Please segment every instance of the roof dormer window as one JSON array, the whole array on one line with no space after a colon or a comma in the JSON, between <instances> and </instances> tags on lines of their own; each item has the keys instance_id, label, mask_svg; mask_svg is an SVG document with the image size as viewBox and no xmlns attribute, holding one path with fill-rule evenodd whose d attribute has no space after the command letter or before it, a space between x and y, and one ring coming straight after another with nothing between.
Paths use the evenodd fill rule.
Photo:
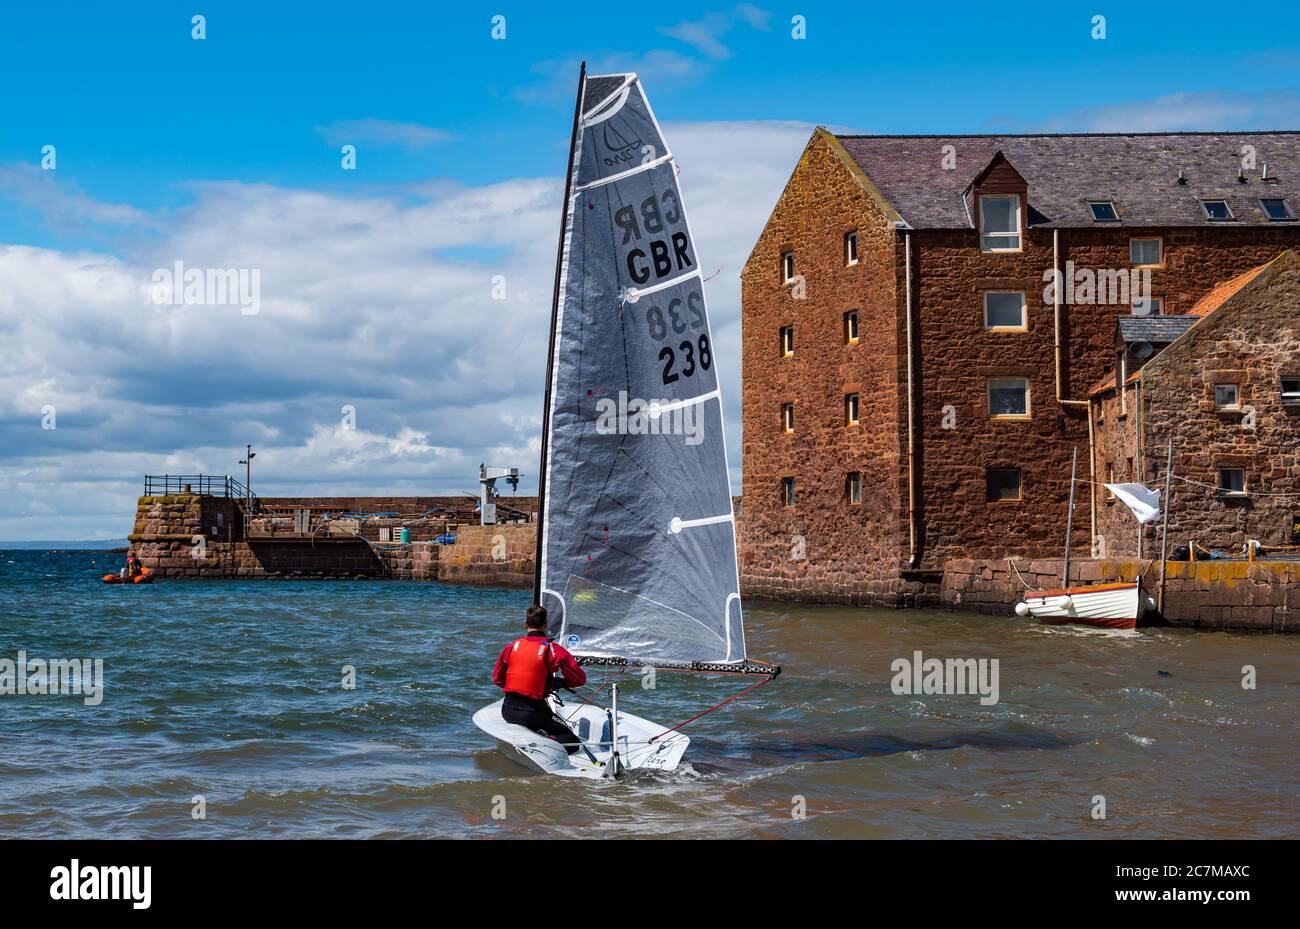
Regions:
<instances>
[{"instance_id":1,"label":"roof dormer window","mask_svg":"<svg viewBox=\"0 0 1300 929\"><path fill-rule=\"evenodd\" d=\"M1019 195L983 195L979 197L980 231L981 250L987 252L1019 251L1021 247L1021 199Z\"/></svg>"},{"instance_id":2,"label":"roof dormer window","mask_svg":"<svg viewBox=\"0 0 1300 929\"><path fill-rule=\"evenodd\" d=\"M1201 203L1204 214L1209 221L1230 221L1234 218L1226 201L1221 199L1215 199L1211 200L1202 200Z\"/></svg>"},{"instance_id":3,"label":"roof dormer window","mask_svg":"<svg viewBox=\"0 0 1300 929\"><path fill-rule=\"evenodd\" d=\"M1259 202L1265 214L1270 221L1283 221L1292 220L1296 218L1286 199L1282 198L1261 198Z\"/></svg>"},{"instance_id":4,"label":"roof dormer window","mask_svg":"<svg viewBox=\"0 0 1300 929\"><path fill-rule=\"evenodd\" d=\"M1089 201L1089 207L1093 220L1097 222L1119 222L1118 214L1112 201Z\"/></svg>"}]
</instances>

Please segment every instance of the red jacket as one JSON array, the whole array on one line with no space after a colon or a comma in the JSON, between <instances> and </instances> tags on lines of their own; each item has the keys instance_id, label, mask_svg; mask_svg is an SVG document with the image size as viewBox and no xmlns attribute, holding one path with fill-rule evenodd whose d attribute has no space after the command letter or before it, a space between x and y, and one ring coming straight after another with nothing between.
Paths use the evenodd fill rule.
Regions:
<instances>
[{"instance_id":1,"label":"red jacket","mask_svg":"<svg viewBox=\"0 0 1300 929\"><path fill-rule=\"evenodd\" d=\"M493 673L493 683L503 689L507 689L507 677L510 655L517 642L537 640L539 644L549 643L549 648L546 654L545 667L548 676L558 670L562 675L565 686L572 687L586 684L586 672L578 665L571 654L560 645L547 642L545 632L529 632L525 639L513 641L505 646L496 662ZM520 689L507 690L535 699L543 699L546 695L545 689L540 693L531 688L528 692Z\"/></svg>"}]
</instances>

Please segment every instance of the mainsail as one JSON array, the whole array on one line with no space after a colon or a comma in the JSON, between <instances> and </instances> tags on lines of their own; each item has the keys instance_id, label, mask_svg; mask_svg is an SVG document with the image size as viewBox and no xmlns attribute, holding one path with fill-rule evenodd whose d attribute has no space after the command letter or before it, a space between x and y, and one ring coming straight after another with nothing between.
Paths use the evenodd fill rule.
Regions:
<instances>
[{"instance_id":1,"label":"mainsail","mask_svg":"<svg viewBox=\"0 0 1300 929\"><path fill-rule=\"evenodd\" d=\"M745 663L733 506L730 494L715 351L706 310L701 269L677 184L675 162L635 73L581 79L567 189L544 426L537 596L550 613L550 633L577 655L647 663Z\"/></svg>"}]
</instances>

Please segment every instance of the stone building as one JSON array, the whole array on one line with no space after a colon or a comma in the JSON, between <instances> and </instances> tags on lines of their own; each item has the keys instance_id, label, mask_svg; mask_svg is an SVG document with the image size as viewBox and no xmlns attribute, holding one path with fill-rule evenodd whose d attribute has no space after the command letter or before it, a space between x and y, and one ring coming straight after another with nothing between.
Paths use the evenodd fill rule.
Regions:
<instances>
[{"instance_id":1,"label":"stone building","mask_svg":"<svg viewBox=\"0 0 1300 929\"><path fill-rule=\"evenodd\" d=\"M933 595L947 559L1059 555L1064 533L1071 455L1078 448L1081 477L1090 477L1090 388L1115 367L1117 321L1122 317L1184 316L1216 286L1300 244L1300 133L983 136L837 136L820 127L813 133L743 271L744 515L740 528L742 582L747 592L787 599L898 603ZM1075 551L1090 552L1090 518L1076 519Z\"/></svg>"},{"instance_id":2,"label":"stone building","mask_svg":"<svg viewBox=\"0 0 1300 929\"><path fill-rule=\"evenodd\" d=\"M1250 539L1272 548L1300 543L1300 256L1289 250L1272 261L1223 283L1181 316L1143 320L1121 319L1116 338L1116 369L1091 391L1098 471L1104 481L1142 481L1150 485L1164 484L1167 442L1174 442L1169 525L1170 543L1239 552ZM1137 554L1136 521L1101 488L1096 488L1098 555L1108 557ZM1142 555L1158 555L1158 528L1147 526ZM1162 333L1151 324L1166 323Z\"/></svg>"}]
</instances>

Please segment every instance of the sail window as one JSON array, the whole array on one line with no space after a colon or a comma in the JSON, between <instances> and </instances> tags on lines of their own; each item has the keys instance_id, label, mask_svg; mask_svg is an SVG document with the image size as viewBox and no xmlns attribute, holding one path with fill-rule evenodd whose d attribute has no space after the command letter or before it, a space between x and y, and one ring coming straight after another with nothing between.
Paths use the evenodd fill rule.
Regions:
<instances>
[{"instance_id":1,"label":"sail window","mask_svg":"<svg viewBox=\"0 0 1300 929\"><path fill-rule=\"evenodd\" d=\"M1262 198L1259 202L1265 214L1270 221L1288 221L1296 218L1285 198Z\"/></svg>"},{"instance_id":2,"label":"sail window","mask_svg":"<svg viewBox=\"0 0 1300 929\"><path fill-rule=\"evenodd\" d=\"M1019 501L1021 497L1021 470L1013 468L988 468L986 474L986 498L989 502L1012 501Z\"/></svg>"},{"instance_id":3,"label":"sail window","mask_svg":"<svg viewBox=\"0 0 1300 929\"><path fill-rule=\"evenodd\" d=\"M794 403L787 403L782 405L782 410L781 414L783 431L791 434L794 430Z\"/></svg>"},{"instance_id":4,"label":"sail window","mask_svg":"<svg viewBox=\"0 0 1300 929\"><path fill-rule=\"evenodd\" d=\"M846 491L848 503L855 505L861 503L861 477L860 472L848 472L846 483Z\"/></svg>"},{"instance_id":5,"label":"sail window","mask_svg":"<svg viewBox=\"0 0 1300 929\"><path fill-rule=\"evenodd\" d=\"M857 393L845 394L844 402L845 414L845 425L857 425L859 421L859 396Z\"/></svg>"},{"instance_id":6,"label":"sail window","mask_svg":"<svg viewBox=\"0 0 1300 929\"><path fill-rule=\"evenodd\" d=\"M1285 377L1281 379L1281 403L1289 405L1300 404L1300 377Z\"/></svg>"},{"instance_id":7,"label":"sail window","mask_svg":"<svg viewBox=\"0 0 1300 929\"><path fill-rule=\"evenodd\" d=\"M1009 251L1019 251L1021 246L1020 235L1021 226L1020 207L1020 197L1015 195L980 196L980 232L981 250L986 252Z\"/></svg>"},{"instance_id":8,"label":"sail window","mask_svg":"<svg viewBox=\"0 0 1300 929\"><path fill-rule=\"evenodd\" d=\"M1089 205L1093 220L1099 222L1118 222L1119 218L1116 209L1111 201L1091 201Z\"/></svg>"},{"instance_id":9,"label":"sail window","mask_svg":"<svg viewBox=\"0 0 1300 929\"><path fill-rule=\"evenodd\" d=\"M859 320L857 311L851 311L844 314L844 331L846 344L856 344L859 340Z\"/></svg>"},{"instance_id":10,"label":"sail window","mask_svg":"<svg viewBox=\"0 0 1300 929\"><path fill-rule=\"evenodd\" d=\"M1025 378L995 378L988 381L988 407L990 417L997 419L1030 419L1029 381Z\"/></svg>"},{"instance_id":11,"label":"sail window","mask_svg":"<svg viewBox=\"0 0 1300 929\"><path fill-rule=\"evenodd\" d=\"M1215 409L1222 411L1235 411L1240 408L1239 397L1239 386L1235 384L1216 384L1214 389L1215 393Z\"/></svg>"},{"instance_id":12,"label":"sail window","mask_svg":"<svg viewBox=\"0 0 1300 929\"><path fill-rule=\"evenodd\" d=\"M781 327L780 336L781 352L783 356L791 356L794 354L793 331L793 326Z\"/></svg>"},{"instance_id":13,"label":"sail window","mask_svg":"<svg viewBox=\"0 0 1300 929\"><path fill-rule=\"evenodd\" d=\"M1228 221L1234 218L1226 201L1221 199L1201 200L1203 212L1206 218L1212 221Z\"/></svg>"},{"instance_id":14,"label":"sail window","mask_svg":"<svg viewBox=\"0 0 1300 929\"><path fill-rule=\"evenodd\" d=\"M984 294L985 328L991 331L1023 331L1027 328L1026 317L1026 304L1025 293L1021 291L989 291Z\"/></svg>"},{"instance_id":15,"label":"sail window","mask_svg":"<svg viewBox=\"0 0 1300 929\"><path fill-rule=\"evenodd\" d=\"M1243 468L1221 467L1219 471L1219 493L1223 496L1243 496L1246 492L1245 472Z\"/></svg>"},{"instance_id":16,"label":"sail window","mask_svg":"<svg viewBox=\"0 0 1300 929\"><path fill-rule=\"evenodd\" d=\"M786 477L782 479L782 496L784 507L795 507L795 479L792 477Z\"/></svg>"},{"instance_id":17,"label":"sail window","mask_svg":"<svg viewBox=\"0 0 1300 929\"><path fill-rule=\"evenodd\" d=\"M858 264L858 232L855 230L845 234L845 258L847 266L852 266Z\"/></svg>"},{"instance_id":18,"label":"sail window","mask_svg":"<svg viewBox=\"0 0 1300 929\"><path fill-rule=\"evenodd\" d=\"M1158 266L1163 262L1162 239L1157 237L1130 238L1130 262L1135 266Z\"/></svg>"},{"instance_id":19,"label":"sail window","mask_svg":"<svg viewBox=\"0 0 1300 929\"><path fill-rule=\"evenodd\" d=\"M782 282L787 283L793 281L795 275L794 270L794 257L793 252L786 252L781 254L781 268Z\"/></svg>"}]
</instances>

